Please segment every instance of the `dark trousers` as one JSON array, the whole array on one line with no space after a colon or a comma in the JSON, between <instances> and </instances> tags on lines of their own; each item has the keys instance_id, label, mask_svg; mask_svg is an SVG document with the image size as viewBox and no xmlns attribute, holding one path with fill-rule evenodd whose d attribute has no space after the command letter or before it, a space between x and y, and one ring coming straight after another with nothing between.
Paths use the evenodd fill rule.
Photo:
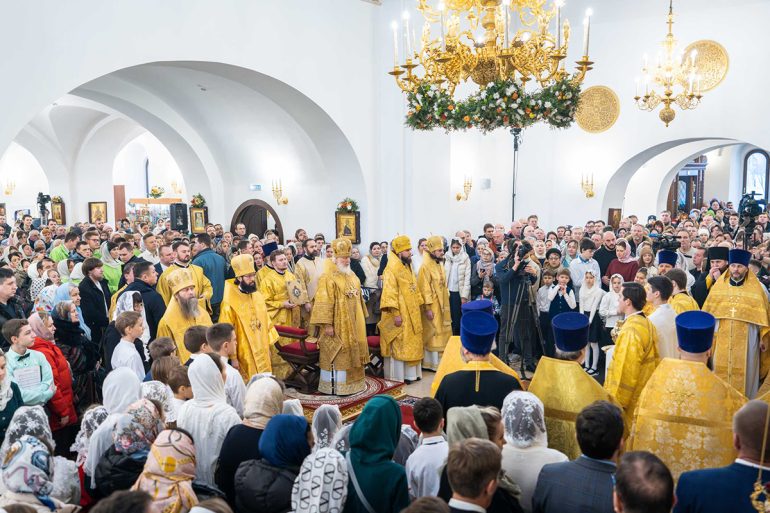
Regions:
<instances>
[{"instance_id":1,"label":"dark trousers","mask_svg":"<svg viewBox=\"0 0 770 513\"><path fill-rule=\"evenodd\" d=\"M212 323L217 323L219 319L221 306L221 302L216 304L212 304L211 306L212 312L211 317Z\"/></svg>"},{"instance_id":2,"label":"dark trousers","mask_svg":"<svg viewBox=\"0 0 770 513\"><path fill-rule=\"evenodd\" d=\"M535 322L539 321L534 319L532 309L528 303L524 302L517 309L515 304L505 304L501 306L501 318L500 341L498 349L498 355L503 361L507 361L508 352L521 355L525 366L530 369L534 369L534 348L537 338ZM517 310L516 317L513 320L514 310Z\"/></svg>"},{"instance_id":3,"label":"dark trousers","mask_svg":"<svg viewBox=\"0 0 770 513\"><path fill-rule=\"evenodd\" d=\"M543 334L544 342L545 356L554 357L555 353L555 344L551 325L550 312L539 312L539 317L541 332ZM538 347L538 353L541 352Z\"/></svg>"},{"instance_id":4,"label":"dark trousers","mask_svg":"<svg viewBox=\"0 0 770 513\"><path fill-rule=\"evenodd\" d=\"M459 292L453 292L449 291L450 309L452 329L452 334L457 337L460 333L460 321L462 314L462 301Z\"/></svg>"}]
</instances>

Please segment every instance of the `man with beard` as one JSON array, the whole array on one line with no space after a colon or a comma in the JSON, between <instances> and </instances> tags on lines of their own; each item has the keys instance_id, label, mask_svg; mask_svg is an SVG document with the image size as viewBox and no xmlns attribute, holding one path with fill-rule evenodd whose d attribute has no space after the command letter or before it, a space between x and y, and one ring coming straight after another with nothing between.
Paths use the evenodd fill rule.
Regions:
<instances>
[{"instance_id":1,"label":"man with beard","mask_svg":"<svg viewBox=\"0 0 770 513\"><path fill-rule=\"evenodd\" d=\"M157 333L157 337L169 337L173 339L177 347L177 353L181 362L185 362L190 358L190 354L184 345L184 335L187 329L192 326L211 326L212 322L208 312L199 305L193 272L188 269L180 268L171 268L164 275L172 295L165 313L159 323Z\"/></svg>"},{"instance_id":2,"label":"man with beard","mask_svg":"<svg viewBox=\"0 0 770 513\"><path fill-rule=\"evenodd\" d=\"M610 277L605 275L610 263L617 258L615 249L616 239L615 233L611 231L607 231L602 234L602 243L598 250L595 251L593 257L599 265L600 271L602 278L601 286L604 291L609 291Z\"/></svg>"},{"instance_id":3,"label":"man with beard","mask_svg":"<svg viewBox=\"0 0 770 513\"><path fill-rule=\"evenodd\" d=\"M296 277L288 268L288 259L282 250L276 249L269 256L269 265L260 279L260 291L264 299L270 319L273 325L291 327L299 327L300 321L300 306L293 302L298 298L289 296L289 286L291 282L296 282ZM282 380L290 373L290 367L279 355L275 347L271 345L271 363L274 375ZM279 341L282 346L294 342L292 339L282 338Z\"/></svg>"},{"instance_id":4,"label":"man with beard","mask_svg":"<svg viewBox=\"0 0 770 513\"><path fill-rule=\"evenodd\" d=\"M237 355L231 355L231 360L237 358L239 371L244 380L249 380L253 374L272 372L271 359L273 344L279 337L269 317L263 295L257 290L254 260L250 254L233 256L231 263L235 277L234 281L226 284L220 311L220 322L230 323L235 329L237 341Z\"/></svg>"},{"instance_id":5,"label":"man with beard","mask_svg":"<svg viewBox=\"0 0 770 513\"><path fill-rule=\"evenodd\" d=\"M729 264L728 271L715 279L702 310L711 313L717 320L713 348L713 361L715 374L727 382L750 399L756 397L763 371L766 373L768 336L770 335L770 305L765 288L748 268L752 253L739 249L729 250Z\"/></svg>"},{"instance_id":6,"label":"man with beard","mask_svg":"<svg viewBox=\"0 0 770 513\"><path fill-rule=\"evenodd\" d=\"M703 266L704 270L699 277L691 287L691 294L701 308L702 308L714 283L724 274L728 266L729 249L724 247L716 246L707 249L707 259Z\"/></svg>"},{"instance_id":7,"label":"man with beard","mask_svg":"<svg viewBox=\"0 0 770 513\"><path fill-rule=\"evenodd\" d=\"M384 375L386 379L410 383L421 378L421 362L424 355L423 350L421 311L423 299L417 288L417 284L411 265L411 242L407 236L401 235L392 240L390 254L382 277L383 283L381 301L381 319L379 323L381 350L385 361L384 368Z\"/></svg>"},{"instance_id":8,"label":"man with beard","mask_svg":"<svg viewBox=\"0 0 770 513\"><path fill-rule=\"evenodd\" d=\"M321 373L319 385L319 392L336 395L350 395L363 391L365 387L365 366L369 359L365 322L366 314L364 305L361 295L360 282L350 268L352 244L348 239L337 239L332 242L335 266L327 266L319 281L310 322L321 327L321 332L319 340Z\"/></svg>"},{"instance_id":9,"label":"man with beard","mask_svg":"<svg viewBox=\"0 0 770 513\"><path fill-rule=\"evenodd\" d=\"M313 302L319 282L319 279L324 270L324 266L321 259L317 258L319 254L318 248L315 241L306 237L302 243L303 254L298 260L295 265L295 270L296 276L302 287L307 291L308 301L302 308L301 315L302 326L307 328L309 323L313 306Z\"/></svg>"},{"instance_id":10,"label":"man with beard","mask_svg":"<svg viewBox=\"0 0 770 513\"><path fill-rule=\"evenodd\" d=\"M445 261L443 239L439 236L432 236L427 239L427 255L424 259L418 274L417 286L423 300L422 313L422 337L424 349L422 368L436 371L449 338L452 334L452 318L450 310L450 298L444 266ZM459 241L455 241L459 247Z\"/></svg>"},{"instance_id":11,"label":"man with beard","mask_svg":"<svg viewBox=\"0 0 770 513\"><path fill-rule=\"evenodd\" d=\"M162 297L167 306L170 302L173 294L169 281L170 276L173 271L180 269L187 269L191 271L196 289L195 293L202 307L210 313L210 303L213 293L213 288L210 281L205 275L203 269L197 265L191 264L191 251L189 243L185 241L179 241L172 244L172 249L176 256L174 261L159 278L156 288L157 291Z\"/></svg>"}]
</instances>

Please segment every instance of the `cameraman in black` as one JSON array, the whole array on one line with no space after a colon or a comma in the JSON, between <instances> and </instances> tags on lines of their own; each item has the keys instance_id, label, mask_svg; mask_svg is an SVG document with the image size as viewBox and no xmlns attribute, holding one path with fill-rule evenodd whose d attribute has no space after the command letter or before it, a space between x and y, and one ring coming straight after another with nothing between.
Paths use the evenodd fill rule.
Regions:
<instances>
[{"instance_id":1,"label":"cameraman in black","mask_svg":"<svg viewBox=\"0 0 770 513\"><path fill-rule=\"evenodd\" d=\"M523 367L526 371L534 372L535 368L534 356L534 347L537 342L536 321L530 303L531 287L537 284L539 279L539 268L529 258L532 248L529 242L512 239L507 242L509 257L497 264L495 270L500 289L501 311L501 321L500 334L498 342L498 355L504 362L508 362L508 355L512 345L513 353L519 355L523 360Z\"/></svg>"}]
</instances>

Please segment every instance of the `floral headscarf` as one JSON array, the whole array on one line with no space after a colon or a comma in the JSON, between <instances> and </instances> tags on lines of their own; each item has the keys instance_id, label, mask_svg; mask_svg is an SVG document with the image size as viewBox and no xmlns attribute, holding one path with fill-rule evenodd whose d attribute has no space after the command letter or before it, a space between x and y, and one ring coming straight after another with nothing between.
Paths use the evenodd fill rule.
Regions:
<instances>
[{"instance_id":1,"label":"floral headscarf","mask_svg":"<svg viewBox=\"0 0 770 513\"><path fill-rule=\"evenodd\" d=\"M164 418L166 423L176 422L176 415L175 410L172 404L173 393L166 384L155 380L142 383L142 397L155 401L161 404Z\"/></svg>"},{"instance_id":2,"label":"floral headscarf","mask_svg":"<svg viewBox=\"0 0 770 513\"><path fill-rule=\"evenodd\" d=\"M34 305L34 310L48 313L52 313L54 308L56 291L57 291L58 287L57 285L50 285L43 288L35 300Z\"/></svg>"},{"instance_id":3,"label":"floral headscarf","mask_svg":"<svg viewBox=\"0 0 770 513\"><path fill-rule=\"evenodd\" d=\"M41 317L41 316L38 312L34 312L28 319L29 324L35 336L48 341L54 341L54 333L50 328L46 327L45 322Z\"/></svg>"},{"instance_id":4,"label":"floral headscarf","mask_svg":"<svg viewBox=\"0 0 770 513\"><path fill-rule=\"evenodd\" d=\"M25 435L30 435L47 444L54 450L55 444L47 416L43 407L39 406L23 406L17 409L13 416L7 429L5 438L0 449L0 457L5 458L11 446Z\"/></svg>"},{"instance_id":5,"label":"floral headscarf","mask_svg":"<svg viewBox=\"0 0 770 513\"><path fill-rule=\"evenodd\" d=\"M119 418L113 432L113 441L115 449L119 453L129 455L143 451L149 451L151 445L163 428L163 424L160 418L160 414L156 406L149 399L141 399L130 406L126 413Z\"/></svg>"},{"instance_id":6,"label":"floral headscarf","mask_svg":"<svg viewBox=\"0 0 770 513\"><path fill-rule=\"evenodd\" d=\"M70 447L70 451L77 453L77 457L76 462L79 467L85 463L87 457L89 444L91 436L104 421L109 414L107 410L104 406L99 405L88 410L84 413L82 418L81 427L76 437L74 444Z\"/></svg>"},{"instance_id":7,"label":"floral headscarf","mask_svg":"<svg viewBox=\"0 0 770 513\"><path fill-rule=\"evenodd\" d=\"M56 505L50 496L54 490L53 475L53 458L47 446L35 437L28 435L23 435L20 439L14 442L3 459L2 474L3 481L10 492L17 493L28 493L33 495L44 505L52 511L56 511Z\"/></svg>"}]
</instances>

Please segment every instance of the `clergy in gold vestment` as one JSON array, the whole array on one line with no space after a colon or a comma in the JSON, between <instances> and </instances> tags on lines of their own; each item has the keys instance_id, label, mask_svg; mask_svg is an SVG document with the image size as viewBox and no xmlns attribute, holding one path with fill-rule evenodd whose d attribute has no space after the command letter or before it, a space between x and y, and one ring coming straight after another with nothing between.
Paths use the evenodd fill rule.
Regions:
<instances>
[{"instance_id":1,"label":"clergy in gold vestment","mask_svg":"<svg viewBox=\"0 0 770 513\"><path fill-rule=\"evenodd\" d=\"M213 325L208 312L200 306L196 292L196 287L192 272L188 269L170 267L171 272L167 277L167 283L172 293L172 296L165 313L158 324L157 337L169 337L173 339L176 345L180 362L184 363L191 357L184 345L184 335L189 327L198 325L207 326Z\"/></svg>"},{"instance_id":2,"label":"clergy in gold vestment","mask_svg":"<svg viewBox=\"0 0 770 513\"><path fill-rule=\"evenodd\" d=\"M316 243L313 239L306 239L303 243L304 254L296 263L294 267L296 278L307 292L308 302L302 306L301 313L302 328L308 328L310 320L315 295L319 285L319 280L324 271L323 261L318 256L318 249Z\"/></svg>"},{"instance_id":3,"label":"clergy in gold vestment","mask_svg":"<svg viewBox=\"0 0 770 513\"><path fill-rule=\"evenodd\" d=\"M417 284L424 303L422 309L422 318L424 353L422 367L436 371L448 340L452 335L450 306L446 275L444 268L444 243L441 236L432 236L427 239L427 250L418 273Z\"/></svg>"},{"instance_id":4,"label":"clergy in gold vestment","mask_svg":"<svg viewBox=\"0 0 770 513\"><path fill-rule=\"evenodd\" d=\"M657 335L655 326L641 313L646 301L646 290L638 283L627 283L623 285L619 310L626 316L616 342L612 362L608 369L604 385L605 390L613 397L624 410L627 422L632 419L641 392L660 360L657 347Z\"/></svg>"},{"instance_id":5,"label":"clergy in gold vestment","mask_svg":"<svg viewBox=\"0 0 770 513\"><path fill-rule=\"evenodd\" d=\"M264 299L271 322L273 326L299 327L300 321L300 306L292 302L288 288L289 282L296 282L296 276L288 270L288 260L283 251L275 249L270 255L268 270L264 272L260 285L260 291ZM282 379L289 375L290 367L280 356L275 347L271 344L271 362L274 376ZM279 343L284 345L294 342L290 339L280 338Z\"/></svg>"},{"instance_id":6,"label":"clergy in gold vestment","mask_svg":"<svg viewBox=\"0 0 770 513\"><path fill-rule=\"evenodd\" d=\"M539 361L528 390L543 402L548 436L548 446L565 454L572 460L578 458L582 452L577 442L575 424L577 416L583 408L596 401L611 401L610 396L594 378L588 375L582 367L588 342L589 321L586 316L578 312L565 312L555 316L552 321L556 354L556 358L542 357Z\"/></svg>"},{"instance_id":7,"label":"clergy in gold vestment","mask_svg":"<svg viewBox=\"0 0 770 513\"><path fill-rule=\"evenodd\" d=\"M381 319L378 325L380 331L381 351L385 361L384 366L384 378L398 381L412 381L421 378L421 363L423 356L423 351L421 307L423 300L417 288L416 279L411 266L411 242L407 236L397 236L391 243L391 250L386 267L382 275L383 283L381 302Z\"/></svg>"},{"instance_id":8,"label":"clergy in gold vestment","mask_svg":"<svg viewBox=\"0 0 770 513\"><path fill-rule=\"evenodd\" d=\"M366 314L365 307L361 294L360 282L350 268L351 242L346 239L336 239L332 244L334 255L335 267L326 270L320 277L310 322L320 327L319 345L321 374L318 390L323 393L338 395L350 395L363 391L365 387L365 366L369 360L369 352L366 337Z\"/></svg>"},{"instance_id":9,"label":"clergy in gold vestment","mask_svg":"<svg viewBox=\"0 0 770 513\"><path fill-rule=\"evenodd\" d=\"M236 277L234 281L227 281L220 312L220 322L227 322L234 326L237 339L237 353L238 369L244 381L248 381L254 374L272 372L271 357L271 350L278 336L268 316L266 304L261 294L256 288L256 276L253 257L249 254L242 254L233 258L231 264Z\"/></svg>"},{"instance_id":10,"label":"clergy in gold vestment","mask_svg":"<svg viewBox=\"0 0 770 513\"><path fill-rule=\"evenodd\" d=\"M156 291L160 294L167 306L169 305L173 294L168 280L172 272L178 269L187 269L191 271L196 289L196 296L199 300L201 307L211 312L210 305L210 301L213 294L213 288L210 281L205 275L201 267L190 263L191 257L190 245L184 241L173 243L173 248L176 254L176 259L160 276L156 285Z\"/></svg>"},{"instance_id":11,"label":"clergy in gold vestment","mask_svg":"<svg viewBox=\"0 0 770 513\"><path fill-rule=\"evenodd\" d=\"M717 323L712 353L715 374L723 379L750 399L755 398L761 380L767 373L766 367L768 354L765 349L770 331L770 308L766 290L747 266L752 254L743 250L729 250L729 269L712 285L702 310L709 312L717 319Z\"/></svg>"},{"instance_id":12,"label":"clergy in gold vestment","mask_svg":"<svg viewBox=\"0 0 770 513\"><path fill-rule=\"evenodd\" d=\"M732 418L747 400L744 396L709 370L707 364L711 351L715 322L714 316L706 312L693 311L680 314L676 319L680 359L664 358L647 383L640 397L627 450L643 450L653 452L665 462L676 481L683 471L726 466L732 463L736 456L733 445Z\"/></svg>"}]
</instances>

